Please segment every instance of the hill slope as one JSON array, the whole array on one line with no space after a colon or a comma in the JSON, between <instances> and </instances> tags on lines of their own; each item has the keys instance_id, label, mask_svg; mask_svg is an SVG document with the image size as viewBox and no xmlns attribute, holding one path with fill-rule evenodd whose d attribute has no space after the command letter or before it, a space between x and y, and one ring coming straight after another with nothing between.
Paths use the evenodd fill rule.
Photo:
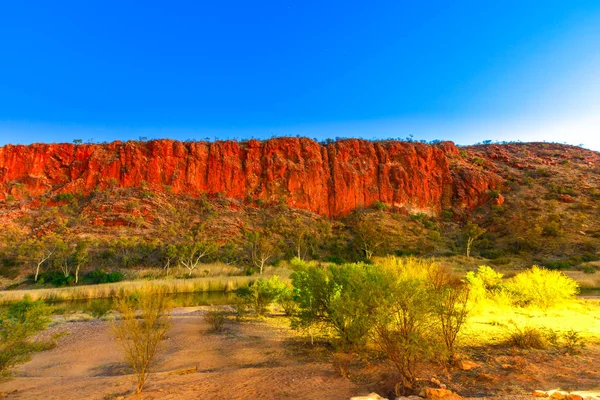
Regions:
<instances>
[{"instance_id":1,"label":"hill slope","mask_svg":"<svg viewBox=\"0 0 600 400\"><path fill-rule=\"evenodd\" d=\"M0 203L1 253L7 274L36 263L28 249L55 233L70 243L90 241L93 266L163 265L169 245L202 241L216 242L216 249L209 258L251 266L254 251L267 248L272 254L268 262L300 254L304 257L355 260L374 254L452 255L464 253L463 225L471 221L487 230L475 243L474 254L489 258L491 263L527 265L537 262L556 267L575 266L598 259L600 248L600 153L570 146L542 143L469 146L460 148L449 142L432 145L391 141L373 142L352 139L320 144L309 139L282 138L265 141L198 143L162 141L81 145L59 144L54 145L6 146L0 149Z\"/></svg>"}]
</instances>

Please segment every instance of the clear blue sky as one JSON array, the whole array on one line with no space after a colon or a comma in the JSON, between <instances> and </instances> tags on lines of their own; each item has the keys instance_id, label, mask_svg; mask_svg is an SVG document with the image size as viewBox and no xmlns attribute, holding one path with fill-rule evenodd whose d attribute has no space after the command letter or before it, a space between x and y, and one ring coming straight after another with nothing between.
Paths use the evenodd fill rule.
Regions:
<instances>
[{"instance_id":1,"label":"clear blue sky","mask_svg":"<svg viewBox=\"0 0 600 400\"><path fill-rule=\"evenodd\" d=\"M462 145L483 140L545 140L582 144L600 150L600 1L376 1L138 1L54 1L4 1L0 6L0 143L69 142L76 138L96 141L170 137L180 139L269 137L273 135L301 135L320 138L343 136L376 138L413 136L417 139L451 139Z\"/></svg>"}]
</instances>

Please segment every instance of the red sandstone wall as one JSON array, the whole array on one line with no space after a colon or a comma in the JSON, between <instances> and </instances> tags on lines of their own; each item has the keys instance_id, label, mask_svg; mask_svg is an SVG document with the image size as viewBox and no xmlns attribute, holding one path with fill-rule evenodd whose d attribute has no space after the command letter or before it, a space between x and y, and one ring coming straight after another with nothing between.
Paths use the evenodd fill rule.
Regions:
<instances>
[{"instance_id":1,"label":"red sandstone wall","mask_svg":"<svg viewBox=\"0 0 600 400\"><path fill-rule=\"evenodd\" d=\"M28 146L8 145L0 148L0 200L10 195L16 198L52 193L90 191L116 183L122 187L140 187L144 183L155 190L164 190L164 186L170 186L175 193L221 193L230 198L276 201L285 198L290 206L332 216L344 214L358 207L370 205L377 200L411 210L437 214L446 208L472 208L487 200L487 192L502 183L498 176L460 166L455 162L451 168L448 160L459 152L451 142L434 145L390 141L375 142L353 139L322 145L309 139L278 138L265 141L234 142L230 141L210 143L200 142L186 143L168 140L102 144L36 144Z\"/></svg>"}]
</instances>

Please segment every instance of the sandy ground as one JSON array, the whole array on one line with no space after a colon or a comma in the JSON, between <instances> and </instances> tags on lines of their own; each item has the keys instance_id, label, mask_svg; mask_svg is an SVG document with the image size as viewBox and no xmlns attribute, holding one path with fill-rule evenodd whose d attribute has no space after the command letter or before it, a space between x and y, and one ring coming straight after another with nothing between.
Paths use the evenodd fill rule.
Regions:
<instances>
[{"instance_id":1,"label":"sandy ground","mask_svg":"<svg viewBox=\"0 0 600 400\"><path fill-rule=\"evenodd\" d=\"M109 323L100 321L62 323L49 328L47 335L65 331L71 333L59 339L55 349L35 354L31 361L17 368L15 377L0 384L0 391L9 399L113 399L124 394L128 399L323 399L348 398L359 391L352 382L339 376L330 364L323 362L307 362L305 358L292 356L287 341L291 333L284 327L278 328L262 322L229 323L224 334L206 334L207 327L202 318L203 311L196 308L174 309L173 324L157 373L151 374L143 394L131 395L136 380L124 363L118 344L114 341ZM197 372L182 374L179 370L195 367Z\"/></svg>"},{"instance_id":2,"label":"sandy ground","mask_svg":"<svg viewBox=\"0 0 600 400\"><path fill-rule=\"evenodd\" d=\"M134 395L135 378L124 362L122 354L106 321L66 322L56 324L42 334L47 339L60 332L69 333L59 338L54 349L35 354L31 361L18 367L13 378L0 382L0 397L10 399L116 399L123 395L129 399L345 399L374 391L391 396L396 377L385 362L354 358L347 366L347 379L340 374L339 363L329 348L309 345L290 330L288 320L279 317L241 322L229 321L224 333L207 335L208 326L203 319L206 307L177 308L173 312L173 324L157 369L149 378L142 394ZM463 396L474 398L532 399L529 393L535 389L587 390L589 394L600 396L600 346L589 346L582 355L572 356L557 353L488 347L470 350L470 358L481 366L471 371L445 371L438 365L427 365L423 373L427 378L436 377Z\"/></svg>"}]
</instances>

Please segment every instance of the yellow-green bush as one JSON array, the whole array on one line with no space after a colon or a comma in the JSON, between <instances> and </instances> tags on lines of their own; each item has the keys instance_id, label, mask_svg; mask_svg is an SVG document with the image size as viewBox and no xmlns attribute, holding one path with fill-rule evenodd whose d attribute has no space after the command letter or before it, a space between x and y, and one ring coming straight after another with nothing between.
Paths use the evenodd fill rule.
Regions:
<instances>
[{"instance_id":1,"label":"yellow-green bush","mask_svg":"<svg viewBox=\"0 0 600 400\"><path fill-rule=\"evenodd\" d=\"M530 270L518 274L507 281L505 285L506 289L511 295L514 300L515 304L523 306L535 306L546 309L573 298L579 291L579 287L577 282L558 271L544 269L534 265Z\"/></svg>"}]
</instances>

